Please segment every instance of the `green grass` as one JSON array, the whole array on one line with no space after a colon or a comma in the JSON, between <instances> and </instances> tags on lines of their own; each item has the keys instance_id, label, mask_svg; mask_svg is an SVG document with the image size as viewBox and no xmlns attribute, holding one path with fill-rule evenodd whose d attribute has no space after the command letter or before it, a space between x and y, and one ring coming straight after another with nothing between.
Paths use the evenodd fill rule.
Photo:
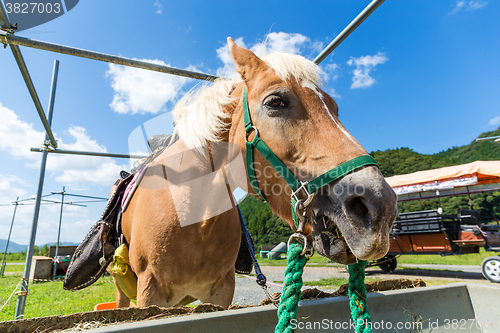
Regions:
<instances>
[{"instance_id":1,"label":"green grass","mask_svg":"<svg viewBox=\"0 0 500 333\"><path fill-rule=\"evenodd\" d=\"M322 279L314 281L304 281L303 284L305 286L315 286L320 287L326 289L338 289L341 285L349 283L347 278L339 278L333 277L331 278ZM436 278L434 279L426 279L424 280L427 286L437 286L449 284L459 282L464 282L459 279L442 279ZM387 278L373 277L368 277L365 279L365 283L384 280L392 278L389 275ZM283 283L283 281L273 281L276 283Z\"/></svg>"},{"instance_id":2,"label":"green grass","mask_svg":"<svg viewBox=\"0 0 500 333\"><path fill-rule=\"evenodd\" d=\"M500 255L494 252L488 252L481 248L479 254L474 254L454 255L442 257L439 255L402 255L397 257L398 264L428 264L451 265L480 265L484 259L490 256ZM307 265L314 266L344 266L339 264L330 263L330 260L317 254L314 254L307 263ZM287 263L286 259L279 259L275 260L258 258L259 265L266 266L286 266Z\"/></svg>"},{"instance_id":3,"label":"green grass","mask_svg":"<svg viewBox=\"0 0 500 333\"><path fill-rule=\"evenodd\" d=\"M481 265L482 262L486 257L498 255L498 253L485 251L484 248L480 248L480 253L476 254L453 255L442 257L439 255L402 255L397 258L398 263L411 264L428 264L451 265Z\"/></svg>"},{"instance_id":4,"label":"green grass","mask_svg":"<svg viewBox=\"0 0 500 333\"><path fill-rule=\"evenodd\" d=\"M25 265L11 265L7 264L5 267L5 272L16 273L21 273L21 275L24 271L24 269Z\"/></svg>"},{"instance_id":5,"label":"green grass","mask_svg":"<svg viewBox=\"0 0 500 333\"><path fill-rule=\"evenodd\" d=\"M302 285L309 286L314 286L329 287L333 287L337 288L344 284L348 284L348 279L346 278L340 278L332 277L330 278L322 279L315 281L305 281Z\"/></svg>"},{"instance_id":6,"label":"green grass","mask_svg":"<svg viewBox=\"0 0 500 333\"><path fill-rule=\"evenodd\" d=\"M47 282L39 283L30 283L29 287L30 293L27 297L25 311L25 318L29 318L56 315L66 315L74 313L92 311L95 305L99 303L110 302L115 300L115 288L111 277L107 276L101 278L91 286L79 291L73 292L64 290L62 286L62 281ZM8 275L0 279L0 306L4 304L7 299L14 290L20 280L22 273L12 275ZM0 314L0 321L14 320L17 297L15 294ZM7 268L11 267L13 265L8 265Z\"/></svg>"},{"instance_id":7,"label":"green grass","mask_svg":"<svg viewBox=\"0 0 500 333\"><path fill-rule=\"evenodd\" d=\"M95 304L114 301L115 289L110 276L102 278L91 286L82 290L74 292L65 291L62 287L62 281L39 283L30 283L30 294L27 298L25 318L58 315L66 315L79 312L93 311ZM480 254L472 254L442 257L438 255L406 255L398 257L398 263L410 264L479 265L485 257L496 255L492 252L486 252L482 248ZM20 280L24 269L24 265L6 265L5 273L12 273L0 279L0 307L4 304ZM347 279L339 278L329 278L311 282L305 282L304 285L337 288L341 285L347 283ZM14 296L4 310L0 314L0 322L14 319L15 306L18 296ZM330 263L328 259L315 254L308 262L307 266L344 266ZM258 258L259 265L286 266L286 259L272 260ZM438 285L456 282L461 280L438 279L426 280L428 285ZM378 280L378 278L366 278L367 282ZM24 260L9 260L9 262L24 262Z\"/></svg>"},{"instance_id":8,"label":"green grass","mask_svg":"<svg viewBox=\"0 0 500 333\"><path fill-rule=\"evenodd\" d=\"M348 278L344 278L332 277L330 278L324 278L319 280L311 281L304 281L303 284L305 286L317 286L326 288L331 289L338 289L340 286L348 283ZM370 277L365 279L366 283L370 282L379 281L383 279L377 277L372 278ZM283 281L273 281L276 283L283 283Z\"/></svg>"},{"instance_id":9,"label":"green grass","mask_svg":"<svg viewBox=\"0 0 500 333\"><path fill-rule=\"evenodd\" d=\"M307 263L307 265L322 266L344 266L339 264L331 263L329 259L326 258L316 254L311 257ZM266 266L285 266L287 265L287 261L284 257L284 259L265 259L257 258L259 265Z\"/></svg>"}]
</instances>

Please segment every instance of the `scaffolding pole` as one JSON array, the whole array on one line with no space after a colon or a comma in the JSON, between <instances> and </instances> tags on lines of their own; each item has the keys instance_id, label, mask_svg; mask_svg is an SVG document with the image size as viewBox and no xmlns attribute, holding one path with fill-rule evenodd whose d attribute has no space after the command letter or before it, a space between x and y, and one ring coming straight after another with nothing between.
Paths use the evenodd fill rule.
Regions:
<instances>
[{"instance_id":1,"label":"scaffolding pole","mask_svg":"<svg viewBox=\"0 0 500 333\"><path fill-rule=\"evenodd\" d=\"M32 148L31 151L42 151L42 156L38 188L30 242L26 259L26 263L23 277L16 306L15 319L22 319L24 315L25 302L28 291L28 281L35 241L45 173L46 161L49 152L54 153L130 158L142 158L147 156L133 155L70 151L57 149L57 143L51 129L51 125L57 78L58 60L55 61L50 101L49 100L48 120L46 117L18 45L64 54L127 66L208 81L214 81L220 77L213 75L185 70L168 66L159 65L148 62L91 51L57 44L40 41L13 35L13 31L7 16L4 4L0 0L0 26L4 29L0 30L0 42L9 45L21 72L46 132L46 137L43 148ZM379 6L385 0L373 0L357 18L346 28L341 33L314 61L317 65L323 60Z\"/></svg>"},{"instance_id":2,"label":"scaffolding pole","mask_svg":"<svg viewBox=\"0 0 500 333\"><path fill-rule=\"evenodd\" d=\"M3 277L4 275L5 268L6 262L5 264L6 256L10 240L11 234L13 227L14 222L17 209L17 207L19 204L19 198L18 196L14 204L15 206L11 224L10 227L9 234L7 239L6 246L3 256L1 265L0 270L0 277Z\"/></svg>"},{"instance_id":3,"label":"scaffolding pole","mask_svg":"<svg viewBox=\"0 0 500 333\"><path fill-rule=\"evenodd\" d=\"M96 156L105 157L124 158L135 159L139 159L146 158L149 156L147 155L126 154L104 153L99 152L79 151L68 150L54 149L50 149L49 148L48 153L68 154L75 155ZM30 151L35 152L46 152L45 147L40 147L42 148L31 148Z\"/></svg>"},{"instance_id":4,"label":"scaffolding pole","mask_svg":"<svg viewBox=\"0 0 500 333\"><path fill-rule=\"evenodd\" d=\"M28 293L29 279L36 236L43 187L47 157L48 155L47 150L45 150L42 155L37 195L36 197L34 213L29 247L27 252L26 261L23 277L18 295L15 313L15 319L23 319L26 301L26 297ZM55 99L55 95L59 65L59 61L55 59L52 80L48 110L48 118L49 130L51 125ZM47 131L46 136L46 142L49 136ZM47 148L48 150L48 144L46 144Z\"/></svg>"},{"instance_id":5,"label":"scaffolding pole","mask_svg":"<svg viewBox=\"0 0 500 333\"><path fill-rule=\"evenodd\" d=\"M64 201L65 191L65 187L63 187L63 189L61 193L61 201L60 214L58 232L58 233L55 252L53 260L53 278L55 281L56 276L56 272L57 268L59 247L61 228L63 211Z\"/></svg>"},{"instance_id":6,"label":"scaffolding pole","mask_svg":"<svg viewBox=\"0 0 500 333\"><path fill-rule=\"evenodd\" d=\"M11 50L21 72L23 78L30 94L43 125L47 135L46 141L49 141L51 146L54 148L58 147L50 126L49 122L45 116L45 114L27 67L23 57L19 48L17 45L10 45ZM0 24L2 28L6 29L10 29L11 27L2 1L0 1ZM4 30L0 30L0 37L5 36L10 34Z\"/></svg>"},{"instance_id":7,"label":"scaffolding pole","mask_svg":"<svg viewBox=\"0 0 500 333\"><path fill-rule=\"evenodd\" d=\"M373 0L345 29L344 29L316 58L315 57L314 62L319 65L338 45L340 45L360 24L374 12L385 0Z\"/></svg>"},{"instance_id":8,"label":"scaffolding pole","mask_svg":"<svg viewBox=\"0 0 500 333\"><path fill-rule=\"evenodd\" d=\"M5 39L5 42L12 46L18 47L18 45L33 48L69 55L84 58L111 63L138 68L185 77L208 81L214 81L220 77L214 75L191 71L164 65L156 64L149 62L97 52L73 47L31 39L10 34L4 31L0 31L0 35Z\"/></svg>"}]
</instances>

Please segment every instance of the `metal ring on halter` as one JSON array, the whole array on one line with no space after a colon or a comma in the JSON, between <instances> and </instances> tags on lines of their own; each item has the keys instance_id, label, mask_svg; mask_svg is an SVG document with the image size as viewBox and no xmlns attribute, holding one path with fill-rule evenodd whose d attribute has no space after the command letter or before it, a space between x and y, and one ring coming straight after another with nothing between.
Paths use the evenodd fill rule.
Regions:
<instances>
[{"instance_id":1,"label":"metal ring on halter","mask_svg":"<svg viewBox=\"0 0 500 333\"><path fill-rule=\"evenodd\" d=\"M251 132L251 131L250 129L245 132L245 142L249 142L248 139L248 137ZM255 136L259 136L259 134L258 130L255 126L251 126L251 129L253 129L255 132Z\"/></svg>"},{"instance_id":2,"label":"metal ring on halter","mask_svg":"<svg viewBox=\"0 0 500 333\"><path fill-rule=\"evenodd\" d=\"M298 238L303 239L304 243L304 245L303 249L300 254L301 255L305 255L305 254L307 251L307 246L308 246L307 242L307 238L304 234L300 233L297 232L297 233L292 234L289 239L287 244L287 248L291 247L290 246L290 243L293 238Z\"/></svg>"}]
</instances>

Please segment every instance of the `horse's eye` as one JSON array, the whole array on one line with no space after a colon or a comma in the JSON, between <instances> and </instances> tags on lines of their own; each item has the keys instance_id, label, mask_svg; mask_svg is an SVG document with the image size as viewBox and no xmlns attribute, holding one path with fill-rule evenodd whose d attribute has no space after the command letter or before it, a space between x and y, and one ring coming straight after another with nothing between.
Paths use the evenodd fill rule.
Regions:
<instances>
[{"instance_id":1,"label":"horse's eye","mask_svg":"<svg viewBox=\"0 0 500 333\"><path fill-rule=\"evenodd\" d=\"M287 105L285 101L281 98L277 96L272 96L268 98L264 103L265 106L271 108L282 108L287 107Z\"/></svg>"}]
</instances>

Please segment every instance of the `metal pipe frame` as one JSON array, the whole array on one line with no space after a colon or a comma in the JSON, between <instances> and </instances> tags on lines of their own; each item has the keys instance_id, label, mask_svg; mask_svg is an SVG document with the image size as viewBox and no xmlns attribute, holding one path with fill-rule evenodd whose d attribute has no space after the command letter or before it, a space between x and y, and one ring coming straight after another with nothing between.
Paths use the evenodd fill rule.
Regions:
<instances>
[{"instance_id":1,"label":"metal pipe frame","mask_svg":"<svg viewBox=\"0 0 500 333\"><path fill-rule=\"evenodd\" d=\"M3 277L4 275L5 268L6 262L5 264L6 255L7 253L13 227L13 226L15 219L17 208L19 204L18 199L19 201L19 197L18 196L15 202L15 206L11 223L9 233L6 244L5 251L4 251L1 265L0 270L0 277Z\"/></svg>"},{"instance_id":2,"label":"metal pipe frame","mask_svg":"<svg viewBox=\"0 0 500 333\"><path fill-rule=\"evenodd\" d=\"M169 66L161 65L129 58L111 55L73 47L66 46L32 39L13 35L1 30L0 35L4 36L5 41L12 46L22 46L44 50L68 55L116 64L154 71L201 80L210 81L214 81L221 77L214 75L191 71Z\"/></svg>"},{"instance_id":3,"label":"metal pipe frame","mask_svg":"<svg viewBox=\"0 0 500 333\"><path fill-rule=\"evenodd\" d=\"M213 81L220 78L218 76L185 70L168 66L164 66L142 61L81 49L15 36L11 33L11 26L2 1L0 1L0 26L10 31L0 30L0 41L9 45L29 91L46 132L45 148L31 148L31 151L37 151L42 153L38 190L35 205L35 211L32 228L30 245L28 249L24 273L16 306L15 319L23 318L28 286L28 280L33 253L42 194L47 156L49 152L54 153L125 158L143 158L147 156L62 150L57 149L57 143L51 129L51 124L55 93L55 82L57 82L58 61L56 60L49 104L49 115L47 120L20 49L18 45L64 54L127 66L209 81ZM375 10L386 0L373 0L334 40L314 61L316 65L320 63Z\"/></svg>"},{"instance_id":4,"label":"metal pipe frame","mask_svg":"<svg viewBox=\"0 0 500 333\"><path fill-rule=\"evenodd\" d=\"M92 199L105 200L109 200L109 198L97 197L93 196L81 195L66 193L65 194L66 196L70 196L86 198ZM51 192L51 194L61 194L61 192Z\"/></svg>"},{"instance_id":5,"label":"metal pipe frame","mask_svg":"<svg viewBox=\"0 0 500 333\"><path fill-rule=\"evenodd\" d=\"M61 193L61 201L60 212L59 223L57 240L56 245L55 254L53 260L53 280L57 279L56 278L56 275L58 259L57 260L59 250L59 246L61 230L62 219L63 213L64 201L65 191L65 187L63 187L63 189Z\"/></svg>"},{"instance_id":6,"label":"metal pipe frame","mask_svg":"<svg viewBox=\"0 0 500 333\"><path fill-rule=\"evenodd\" d=\"M500 139L500 136L492 136L490 137L477 138L475 141L478 142L482 141L495 140L494 142L496 142L496 140Z\"/></svg>"},{"instance_id":7,"label":"metal pipe frame","mask_svg":"<svg viewBox=\"0 0 500 333\"><path fill-rule=\"evenodd\" d=\"M74 206L87 207L86 205L78 204L79 203L68 202L64 202L56 201L46 200L42 199L42 203L51 204L56 204L67 205Z\"/></svg>"},{"instance_id":8,"label":"metal pipe frame","mask_svg":"<svg viewBox=\"0 0 500 333\"><path fill-rule=\"evenodd\" d=\"M17 45L10 45L11 50L17 63L27 87L43 125L47 134L47 140L50 141L50 145L55 148L57 147L57 143L53 134L38 96L27 67L21 52ZM0 0L0 26L5 29L10 29L11 27L9 20L2 2ZM0 30L0 36L9 35L8 31Z\"/></svg>"},{"instance_id":9,"label":"metal pipe frame","mask_svg":"<svg viewBox=\"0 0 500 333\"><path fill-rule=\"evenodd\" d=\"M31 148L30 151L35 152L43 152L47 151L49 153L67 154L76 155L92 156L109 157L121 158L138 159L146 158L149 156L145 155L124 154L104 153L97 152L81 151L66 150L56 149L50 149L46 150L44 146L40 148Z\"/></svg>"},{"instance_id":10,"label":"metal pipe frame","mask_svg":"<svg viewBox=\"0 0 500 333\"><path fill-rule=\"evenodd\" d=\"M314 62L318 65L339 45L357 28L360 24L374 12L385 0L374 0L343 30L315 59L314 58Z\"/></svg>"},{"instance_id":11,"label":"metal pipe frame","mask_svg":"<svg viewBox=\"0 0 500 333\"><path fill-rule=\"evenodd\" d=\"M29 245L26 257L25 269L24 270L22 282L21 281L15 312L15 319L23 319L26 301L26 297L28 292L29 280L36 236L39 215L42 198L42 194L45 174L46 164L48 153L46 149L42 155L40 170L38 187L34 210L34 214ZM48 117L49 121L48 126L49 130L46 134L45 140L48 141L50 128L54 106L55 92L57 84L57 80L59 61L55 59L54 64L48 111L49 113Z\"/></svg>"}]
</instances>

